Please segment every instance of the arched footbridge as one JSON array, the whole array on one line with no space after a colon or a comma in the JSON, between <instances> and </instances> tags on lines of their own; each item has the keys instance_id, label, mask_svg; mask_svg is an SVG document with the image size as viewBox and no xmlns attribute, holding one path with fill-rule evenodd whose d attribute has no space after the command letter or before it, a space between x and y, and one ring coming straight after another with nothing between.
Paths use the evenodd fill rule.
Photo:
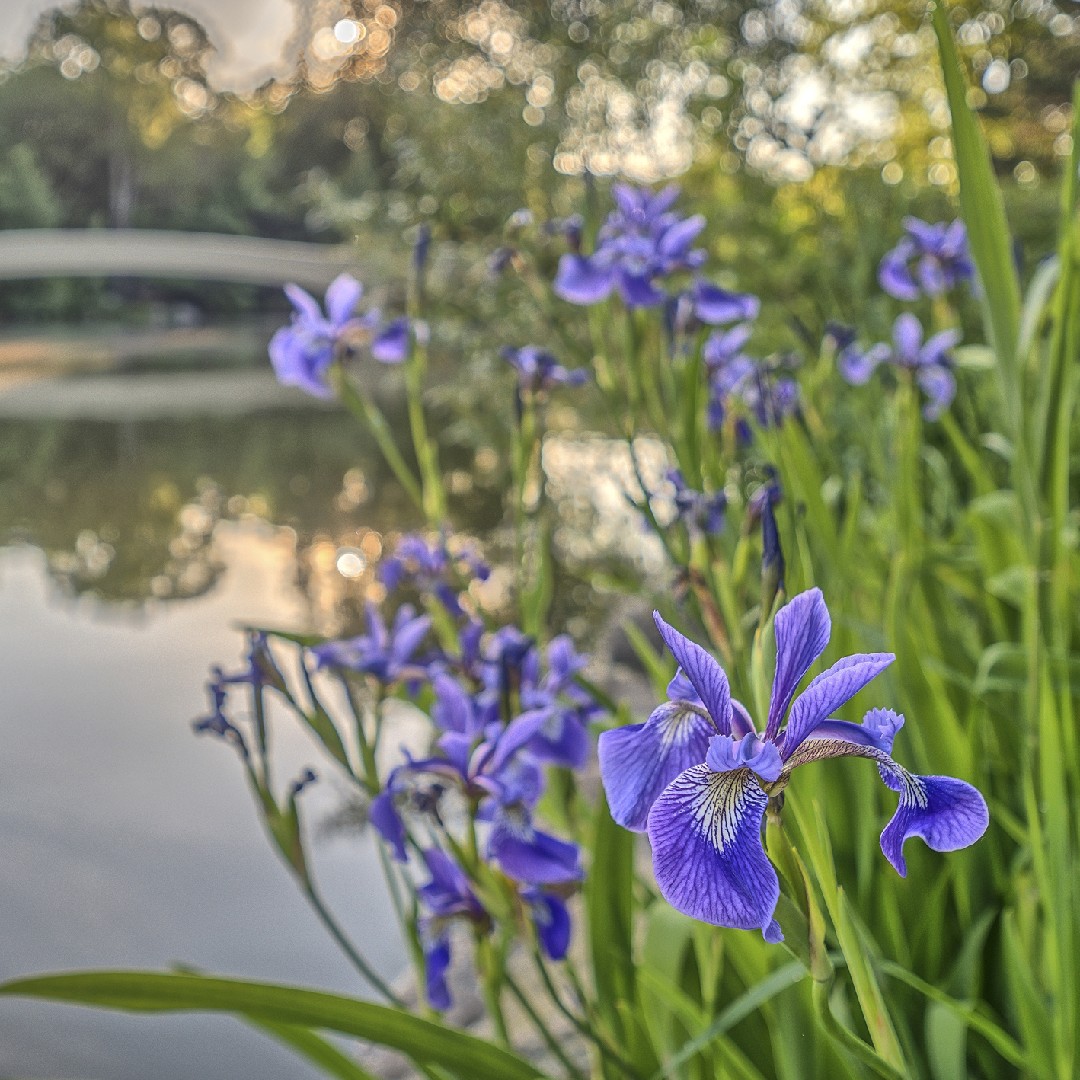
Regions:
<instances>
[{"instance_id":1,"label":"arched footbridge","mask_svg":"<svg viewBox=\"0 0 1080 1080\"><path fill-rule=\"evenodd\" d=\"M404 258L361 244L322 244L234 235L139 229L31 229L23 230L0 230L0 281L66 277L128 277L199 280L276 286L293 281L308 289L321 290L341 271L362 269L363 276L384 281L404 268Z\"/></svg>"}]
</instances>

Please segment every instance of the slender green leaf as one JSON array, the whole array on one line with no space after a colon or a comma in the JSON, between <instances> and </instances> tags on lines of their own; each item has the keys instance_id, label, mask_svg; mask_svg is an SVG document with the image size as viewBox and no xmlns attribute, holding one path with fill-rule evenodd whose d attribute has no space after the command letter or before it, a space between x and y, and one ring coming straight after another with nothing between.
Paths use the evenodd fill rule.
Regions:
<instances>
[{"instance_id":1,"label":"slender green leaf","mask_svg":"<svg viewBox=\"0 0 1080 1080\"><path fill-rule=\"evenodd\" d=\"M933 23L938 42L941 66L952 119L952 136L954 155L959 175L961 211L982 292L982 306L987 335L1001 366L1007 408L1014 420L1013 431L1017 431L1021 401L1012 397L1019 387L1018 347L1020 316L1020 291L1013 259L1010 235L1001 194L994 174L989 152L976 118L967 102L967 83L951 32L945 0L937 0L933 5Z\"/></svg>"},{"instance_id":2,"label":"slender green leaf","mask_svg":"<svg viewBox=\"0 0 1080 1080\"><path fill-rule=\"evenodd\" d=\"M488 1042L403 1011L339 995L282 985L182 974L100 971L25 978L0 985L0 994L120 1010L151 1013L192 1011L229 1013L254 1022L333 1031L397 1049L418 1063L440 1065L476 1080L536 1080L544 1075L527 1061Z\"/></svg>"},{"instance_id":3,"label":"slender green leaf","mask_svg":"<svg viewBox=\"0 0 1080 1080\"><path fill-rule=\"evenodd\" d=\"M809 973L800 961L793 961L771 973L760 982L746 991L727 1006L707 1029L688 1042L653 1075L649 1080L662 1080L673 1075L681 1065L748 1016L755 1012L767 1001L800 982Z\"/></svg>"},{"instance_id":4,"label":"slender green leaf","mask_svg":"<svg viewBox=\"0 0 1080 1080\"><path fill-rule=\"evenodd\" d=\"M250 1024L292 1049L327 1075L342 1080L378 1080L373 1074L360 1066L357 1062L321 1036L306 1028L264 1021L249 1020Z\"/></svg>"}]
</instances>

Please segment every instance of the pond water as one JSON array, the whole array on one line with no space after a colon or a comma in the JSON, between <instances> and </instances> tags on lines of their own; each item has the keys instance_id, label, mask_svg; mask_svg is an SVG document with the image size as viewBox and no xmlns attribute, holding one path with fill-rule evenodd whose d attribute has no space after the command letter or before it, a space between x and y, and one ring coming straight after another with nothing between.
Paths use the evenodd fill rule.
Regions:
<instances>
[{"instance_id":1,"label":"pond water","mask_svg":"<svg viewBox=\"0 0 1080 1080\"><path fill-rule=\"evenodd\" d=\"M0 978L81 967L167 968L178 963L221 973L363 993L362 986L311 914L263 836L237 762L225 746L192 736L188 722L205 709L203 684L210 664L238 662L242 623L332 632L349 625L378 586L369 568L358 578L338 574L338 552L353 548L375 561L391 530L415 523L349 417L278 391L265 369L207 374L112 374L28 383L0 392L0 674L4 688L0 766L0 911ZM287 1051L234 1022L201 1017L144 1018L8 1000L0 1004L0 1077L261 1079L314 1076ZM575 445L554 442L544 458L559 509L565 559L556 600L580 636L604 611L585 584L589 565L616 568L657 559L625 520L627 507L618 487L627 470L604 440ZM354 833L318 837L314 864L331 905L384 977L397 975L404 962L369 839ZM458 516L498 550L500 462L480 426L446 450ZM322 759L303 735L285 727L277 737L287 776ZM309 821L328 818L347 796L331 776L304 794Z\"/></svg>"},{"instance_id":2,"label":"pond water","mask_svg":"<svg viewBox=\"0 0 1080 1080\"><path fill-rule=\"evenodd\" d=\"M209 664L234 662L242 645L240 622L307 628L333 616L302 559L326 546L328 531L366 530L365 487L353 434L337 416L296 403L226 417L205 415L188 400L174 400L170 415L85 420L76 408L87 387L58 381L11 393L0 448L0 496L4 525L0 555L0 674L5 688L0 765L0 909L0 977L80 967L166 967L181 963L230 974L362 992L362 986L313 917L264 839L237 763L223 745L193 737L188 721L205 710L203 687ZM15 1001L0 1004L0 1076L273 1078L312 1075L289 1052L235 1023L198 1017L135 1018ZM319 841L315 860L326 895L383 976L394 977L404 964L401 945L389 930L392 919L370 842L354 836ZM278 742L287 771L320 760L301 734L283 728ZM313 787L307 809L316 822L341 803L333 782ZM86 400L116 397L124 378L102 376ZM309 502L324 509L305 529L267 523L303 518ZM157 387L157 402L177 396L173 385ZM256 376L257 404L268 387Z\"/></svg>"}]
</instances>

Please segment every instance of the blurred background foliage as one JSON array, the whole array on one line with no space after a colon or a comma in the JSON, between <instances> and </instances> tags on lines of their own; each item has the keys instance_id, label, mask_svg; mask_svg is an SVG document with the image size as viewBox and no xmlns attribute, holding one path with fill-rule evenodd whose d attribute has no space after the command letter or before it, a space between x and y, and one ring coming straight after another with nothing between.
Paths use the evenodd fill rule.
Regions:
<instances>
[{"instance_id":1,"label":"blurred background foliage","mask_svg":"<svg viewBox=\"0 0 1080 1080\"><path fill-rule=\"evenodd\" d=\"M519 206L546 218L582 208L587 181L617 177L653 182L676 176L713 223L714 255L739 283L805 319L853 318L903 212L946 217L956 182L945 103L921 0L681 0L545 0L511 5L497 0L313 0L299 5L290 43L294 74L242 95L215 89L205 74L211 46L201 26L185 14L112 0L85 0L41 19L24 60L3 73L0 89L0 227L156 227L326 241L356 240L361 269L364 244L398 243L409 227L428 220L441 240L490 242ZM1060 163L1069 150L1069 91L1080 49L1080 14L1071 0L994 0L951 9L956 32L980 85L973 88L1007 191L1021 259L1029 266L1049 249ZM0 315L74 318L119 314L104 282L7 284L0 291ZM207 316L227 316L280 302L256 289L209 285L181 290ZM138 285L137 294L170 299L177 284Z\"/></svg>"}]
</instances>

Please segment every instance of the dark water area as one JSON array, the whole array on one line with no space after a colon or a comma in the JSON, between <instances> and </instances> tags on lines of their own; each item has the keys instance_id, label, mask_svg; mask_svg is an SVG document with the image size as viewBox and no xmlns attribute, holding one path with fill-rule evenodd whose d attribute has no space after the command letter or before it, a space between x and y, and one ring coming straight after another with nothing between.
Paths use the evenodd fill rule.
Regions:
<instances>
[{"instance_id":1,"label":"dark water area","mask_svg":"<svg viewBox=\"0 0 1080 1080\"><path fill-rule=\"evenodd\" d=\"M263 837L237 762L225 746L192 735L188 721L205 711L204 682L211 663L236 664L242 648L241 624L338 634L356 624L366 601L381 599L377 560L415 516L353 419L336 409L312 407L303 399L267 408L239 397L209 411L180 394L183 383L156 373L144 388L106 374L87 382L55 380L28 395L0 393L0 672L4 688L0 766L0 911L0 977L87 967L167 968L180 963L215 972L362 993L361 985L319 926ZM0 1077L281 1079L313 1075L288 1052L235 1022L199 1017L143 1018L5 1000L0 1006ZM610 442L590 435L578 418L562 416L578 433L548 441L544 466L558 510L555 619L589 647L610 603L594 582L638 572L657 557L627 514L625 472ZM508 455L498 450L500 411L485 400L491 382L481 370L470 409L440 428L453 513L498 565L484 602L496 609L513 579L502 507ZM404 962L369 836L314 829L314 863L330 903L385 977L397 975ZM302 733L283 724L276 735L282 785L309 763L319 767L321 781L304 795L308 820L317 826L341 808L349 793ZM147 389L146 400L174 402L168 409L128 408ZM387 415L400 428L401 411L390 399Z\"/></svg>"}]
</instances>

